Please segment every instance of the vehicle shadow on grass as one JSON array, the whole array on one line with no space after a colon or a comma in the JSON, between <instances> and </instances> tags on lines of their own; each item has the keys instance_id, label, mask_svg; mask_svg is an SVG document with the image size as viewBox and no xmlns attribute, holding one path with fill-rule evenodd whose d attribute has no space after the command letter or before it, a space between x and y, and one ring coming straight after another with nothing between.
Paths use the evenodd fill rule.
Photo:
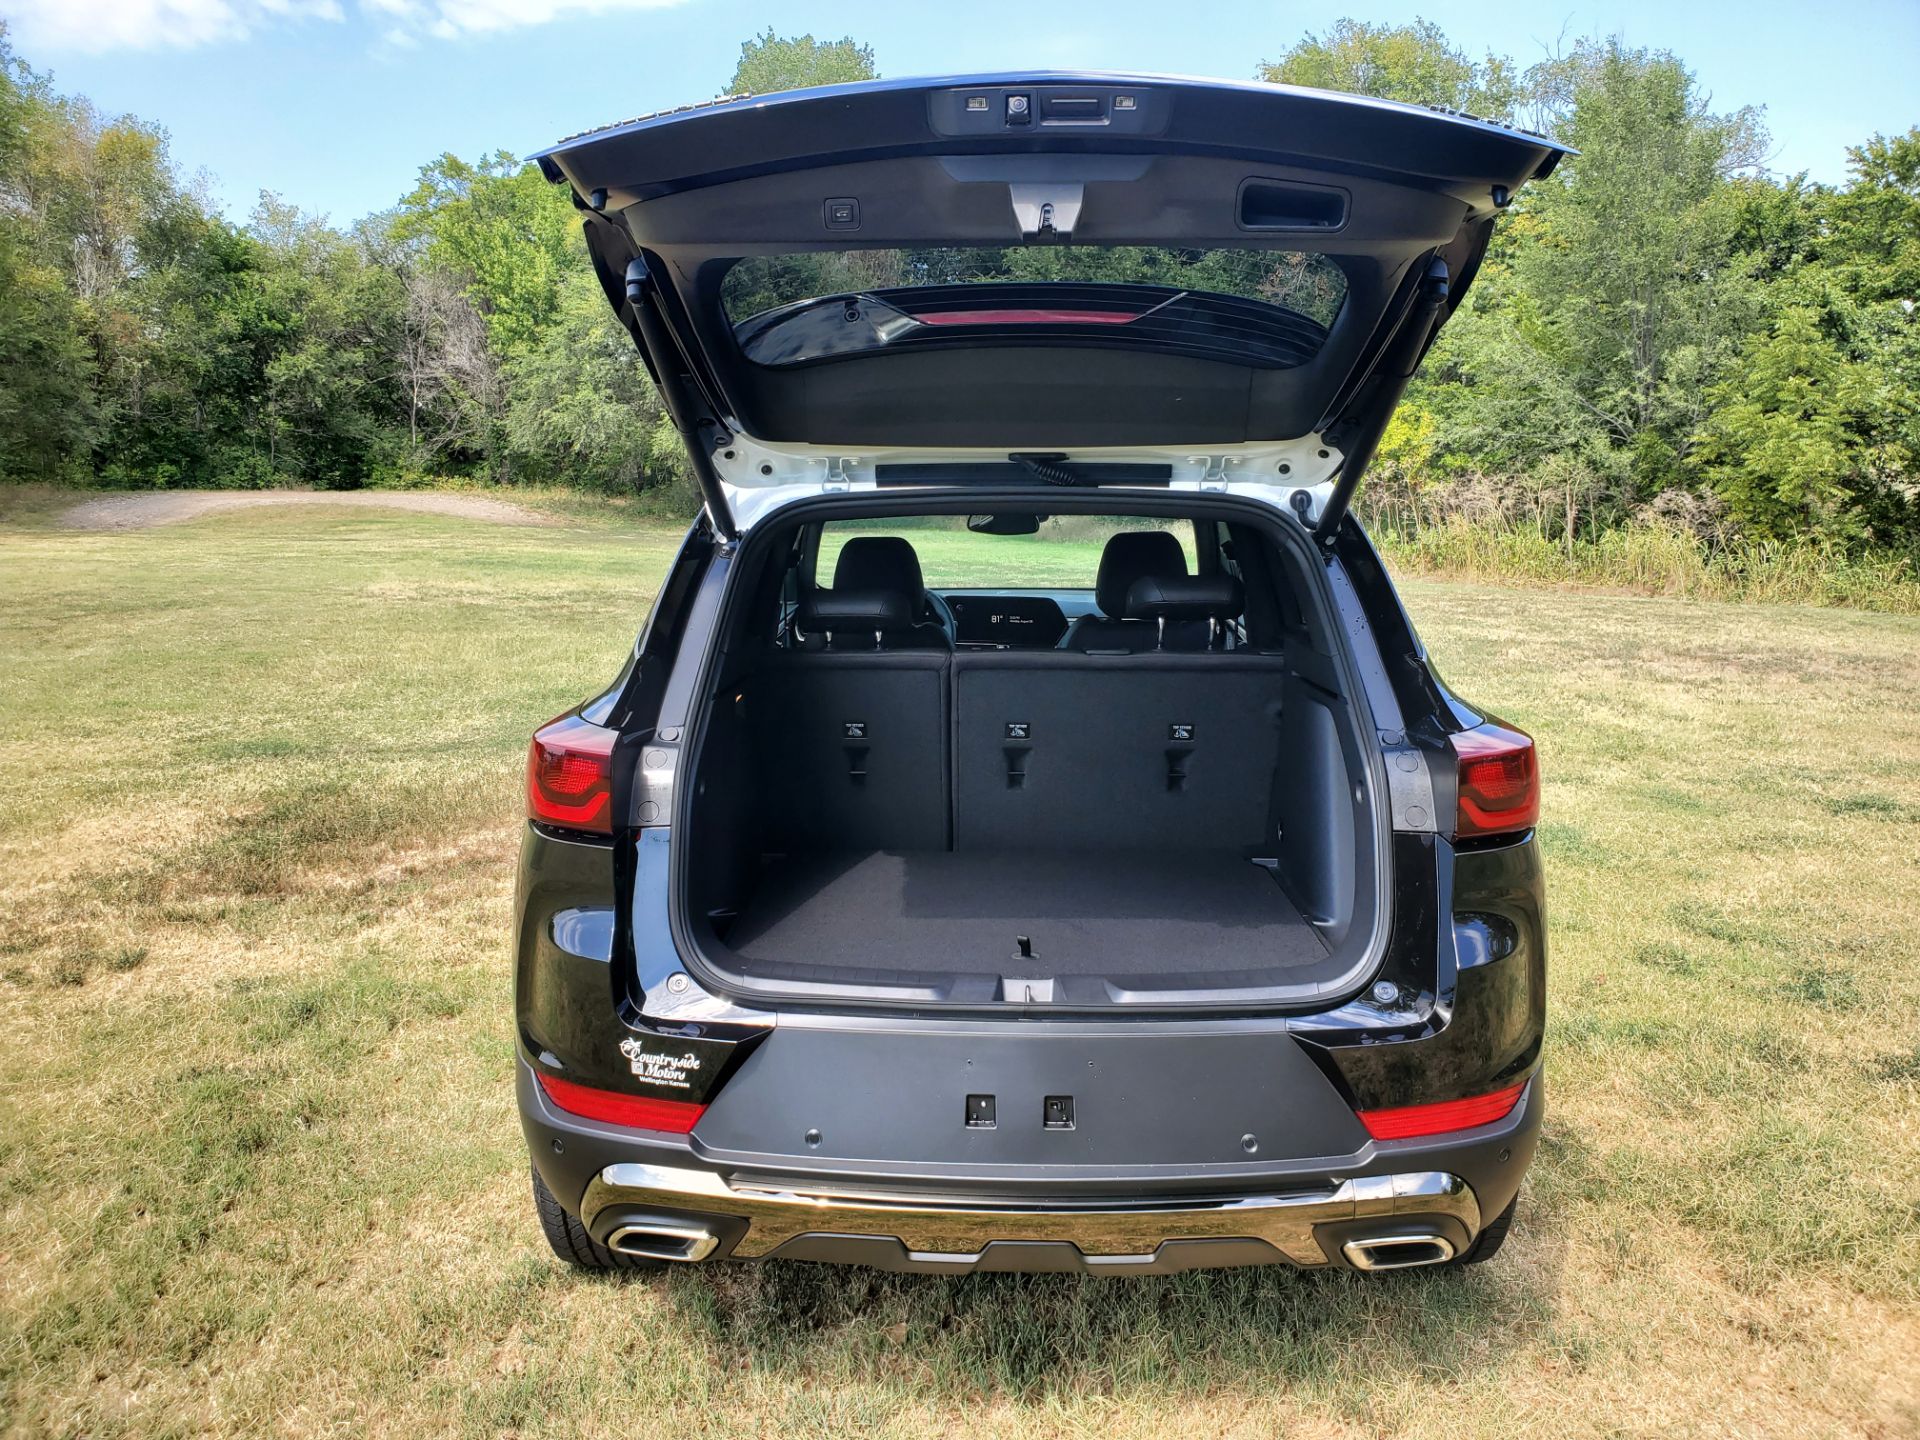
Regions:
<instances>
[{"instance_id":1,"label":"vehicle shadow on grass","mask_svg":"<svg viewBox=\"0 0 1920 1440\"><path fill-rule=\"evenodd\" d=\"M885 1375L936 1397L991 1394L1033 1401L1064 1393L1203 1392L1277 1385L1305 1389L1391 1386L1412 1373L1427 1379L1458 1379L1501 1366L1517 1331L1549 1328L1565 1246L1557 1226L1523 1199L1519 1225L1526 1234L1486 1267L1372 1275L1271 1266L1138 1278L1044 1275L912 1276L793 1262L715 1267L665 1276L664 1297L687 1330L758 1368L820 1381Z\"/></svg>"}]
</instances>

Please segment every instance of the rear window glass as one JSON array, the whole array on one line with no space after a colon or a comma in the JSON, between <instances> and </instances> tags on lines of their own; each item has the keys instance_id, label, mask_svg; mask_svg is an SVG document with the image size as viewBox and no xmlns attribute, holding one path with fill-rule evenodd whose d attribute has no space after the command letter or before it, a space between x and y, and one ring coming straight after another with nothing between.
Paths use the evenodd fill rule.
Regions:
<instances>
[{"instance_id":1,"label":"rear window glass","mask_svg":"<svg viewBox=\"0 0 1920 1440\"><path fill-rule=\"evenodd\" d=\"M822 527L815 573L817 584L831 585L841 547L855 536L883 535L905 537L917 554L926 587L933 589L1094 589L1102 551L1108 538L1117 532L1159 529L1172 533L1182 545L1190 574L1198 571L1193 522L1162 517L1063 516L1044 519L1034 535L990 535L968 530L965 517L943 516L879 521L825 522Z\"/></svg>"},{"instance_id":2,"label":"rear window glass","mask_svg":"<svg viewBox=\"0 0 1920 1440\"><path fill-rule=\"evenodd\" d=\"M722 277L721 302L749 359L778 366L902 346L959 343L1072 343L1147 347L1269 366L1298 365L1316 354L1347 295L1346 277L1335 262L1317 253L1265 249L1049 245L815 252L741 259Z\"/></svg>"}]
</instances>

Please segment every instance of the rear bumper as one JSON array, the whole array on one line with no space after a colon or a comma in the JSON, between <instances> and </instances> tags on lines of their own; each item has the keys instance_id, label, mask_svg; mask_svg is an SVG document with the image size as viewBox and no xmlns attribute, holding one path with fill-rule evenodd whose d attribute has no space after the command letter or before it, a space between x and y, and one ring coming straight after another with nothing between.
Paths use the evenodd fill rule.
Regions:
<instances>
[{"instance_id":1,"label":"rear bumper","mask_svg":"<svg viewBox=\"0 0 1920 1440\"><path fill-rule=\"evenodd\" d=\"M609 1165L589 1184L581 1208L587 1230L609 1247L670 1260L789 1258L866 1264L884 1269L942 1273L1004 1270L1147 1274L1236 1264L1291 1263L1304 1267L1346 1262L1365 1269L1443 1262L1470 1245L1483 1223L1477 1199L1465 1180L1445 1172L1429 1171L1365 1176L1289 1193L1235 1195L1161 1205L1021 1207L795 1189L655 1163Z\"/></svg>"},{"instance_id":2,"label":"rear bumper","mask_svg":"<svg viewBox=\"0 0 1920 1440\"><path fill-rule=\"evenodd\" d=\"M1513 1198L1535 1150L1544 1104L1539 1076L1505 1120L1472 1130L1410 1141L1366 1142L1350 1154L1295 1155L1180 1167L1028 1165L981 1168L895 1161L854 1169L822 1156L721 1154L697 1132L685 1138L622 1129L558 1112L545 1098L524 1061L519 1068L522 1118L533 1160L550 1189L602 1244L670 1260L799 1259L928 1274L1034 1270L1144 1275L1249 1264L1383 1268L1398 1262L1433 1263L1464 1251ZM1141 1133L1129 1148L1148 1152L1161 1137Z\"/></svg>"}]
</instances>

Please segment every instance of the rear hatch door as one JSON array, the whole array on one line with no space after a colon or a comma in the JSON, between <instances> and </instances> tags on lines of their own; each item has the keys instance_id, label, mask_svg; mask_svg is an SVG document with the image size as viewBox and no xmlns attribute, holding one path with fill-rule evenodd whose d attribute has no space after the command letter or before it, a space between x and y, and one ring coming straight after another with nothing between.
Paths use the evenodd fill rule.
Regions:
<instances>
[{"instance_id":1,"label":"rear hatch door","mask_svg":"<svg viewBox=\"0 0 1920 1440\"><path fill-rule=\"evenodd\" d=\"M1564 149L1536 135L1420 107L1278 86L1050 72L872 83L733 99L627 122L572 138L537 157L549 179L571 186L608 299L634 333L686 438L716 523L726 532L786 493L815 493L848 465L917 456L1211 452L1347 441L1390 408L1399 388L1376 383L1382 368L1406 368L1465 293L1499 211L1527 180L1550 172Z\"/></svg>"}]
</instances>

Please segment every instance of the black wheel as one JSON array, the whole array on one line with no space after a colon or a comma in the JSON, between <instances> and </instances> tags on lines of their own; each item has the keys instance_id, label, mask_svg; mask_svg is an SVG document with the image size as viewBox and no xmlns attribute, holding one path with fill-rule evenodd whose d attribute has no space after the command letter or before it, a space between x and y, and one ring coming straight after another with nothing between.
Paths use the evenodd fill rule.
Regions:
<instances>
[{"instance_id":1,"label":"black wheel","mask_svg":"<svg viewBox=\"0 0 1920 1440\"><path fill-rule=\"evenodd\" d=\"M576 1217L567 1212L545 1184L535 1169L532 1173L532 1186L536 1211L544 1234L555 1254L570 1265L584 1270L643 1272L665 1269L666 1261L625 1255L612 1251L595 1241Z\"/></svg>"},{"instance_id":2,"label":"black wheel","mask_svg":"<svg viewBox=\"0 0 1920 1440\"><path fill-rule=\"evenodd\" d=\"M1503 1211L1484 1227L1466 1251L1448 1263L1453 1266L1481 1264L1491 1259L1499 1252L1506 1239L1517 1207L1517 1195Z\"/></svg>"}]
</instances>

